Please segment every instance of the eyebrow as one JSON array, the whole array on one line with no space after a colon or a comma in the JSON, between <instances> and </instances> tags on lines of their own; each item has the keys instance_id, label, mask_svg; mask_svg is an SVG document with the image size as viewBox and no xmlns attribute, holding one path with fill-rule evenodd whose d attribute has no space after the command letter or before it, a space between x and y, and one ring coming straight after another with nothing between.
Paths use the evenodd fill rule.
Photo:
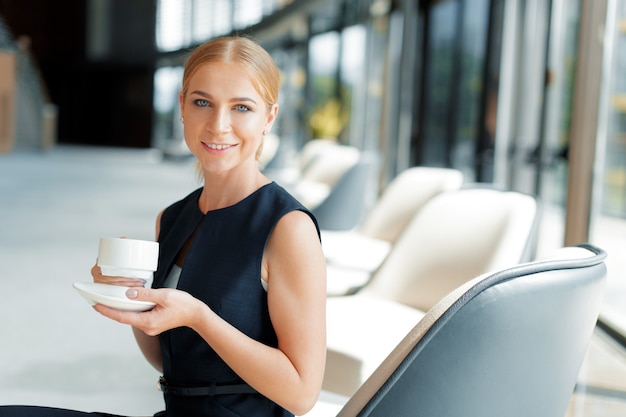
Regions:
<instances>
[{"instance_id":1,"label":"eyebrow","mask_svg":"<svg viewBox=\"0 0 626 417\"><path fill-rule=\"evenodd\" d=\"M257 105L256 101L251 98L247 97L234 97L229 100L229 101L234 102L242 102L240 101L246 102L250 102ZM213 98L210 94L200 90L195 90L189 93L191 94L189 95L194 94L199 95L208 99L212 99Z\"/></svg>"}]
</instances>

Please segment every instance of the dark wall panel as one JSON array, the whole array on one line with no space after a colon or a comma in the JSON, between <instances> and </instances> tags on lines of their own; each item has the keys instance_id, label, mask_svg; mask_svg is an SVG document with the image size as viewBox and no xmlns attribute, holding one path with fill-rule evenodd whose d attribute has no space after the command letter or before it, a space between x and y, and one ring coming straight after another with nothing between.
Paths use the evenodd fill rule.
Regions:
<instances>
[{"instance_id":1,"label":"dark wall panel","mask_svg":"<svg viewBox=\"0 0 626 417\"><path fill-rule=\"evenodd\" d=\"M150 147L152 134L153 78L156 55L154 42L156 7L156 0L144 0L99 2L99 12L89 18L89 0L0 0L0 13L16 39L25 36L30 39L30 50L36 64L39 68L51 101L58 106L58 142L64 143L132 147ZM87 51L89 34L93 35L94 31L88 25L101 17L106 24L98 32L107 46L106 53L94 60Z\"/></svg>"}]
</instances>

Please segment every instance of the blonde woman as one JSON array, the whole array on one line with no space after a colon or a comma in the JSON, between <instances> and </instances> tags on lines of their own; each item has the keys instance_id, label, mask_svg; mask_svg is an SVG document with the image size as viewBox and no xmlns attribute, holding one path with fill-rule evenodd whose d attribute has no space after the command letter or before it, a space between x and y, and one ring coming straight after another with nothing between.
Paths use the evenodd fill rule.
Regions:
<instances>
[{"instance_id":1,"label":"blonde woman","mask_svg":"<svg viewBox=\"0 0 626 417\"><path fill-rule=\"evenodd\" d=\"M155 302L157 307L147 312L123 312L97 304L94 309L111 319L131 325L144 357L164 375L160 382L165 401L165 410L157 415L182 417L287 416L304 414L313 406L320 392L325 362L325 328L326 270L316 222L311 213L279 186L264 176L257 167L256 158L265 135L269 133L278 113L279 72L269 54L254 41L243 37L228 37L212 40L196 48L187 60L180 97L180 106L186 144L197 159L204 183L201 188L163 210L157 218L156 236L160 244L159 267L155 274L152 289L140 287L141 283L120 278L103 276L96 265L91 269L95 282L132 286L126 295L133 299ZM32 408L15 407L6 415L0 406L0 415L34 416ZM60 416L76 415L66 410L54 410Z\"/></svg>"}]
</instances>

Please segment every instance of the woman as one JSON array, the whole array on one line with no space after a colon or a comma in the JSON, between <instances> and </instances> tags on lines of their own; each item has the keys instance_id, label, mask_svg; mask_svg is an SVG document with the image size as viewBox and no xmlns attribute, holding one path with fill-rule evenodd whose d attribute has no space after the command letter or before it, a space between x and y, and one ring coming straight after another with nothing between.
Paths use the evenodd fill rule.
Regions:
<instances>
[{"instance_id":1,"label":"woman","mask_svg":"<svg viewBox=\"0 0 626 417\"><path fill-rule=\"evenodd\" d=\"M259 171L256 161L264 137L270 130L277 116L279 73L269 54L253 41L242 37L228 37L210 41L196 48L187 61L179 100L186 144L197 159L205 185L158 215L156 233L160 246L159 263L152 289L142 288L140 282L123 278L103 276L96 265L91 269L95 282L131 286L127 293L128 298L156 302L156 307L147 313L123 312L100 305L93 307L100 313L114 320L131 325L140 348L147 360L164 375L160 383L164 394L167 416L287 416L304 414L313 406L320 392L325 362L325 265L315 219L303 206Z\"/></svg>"}]
</instances>

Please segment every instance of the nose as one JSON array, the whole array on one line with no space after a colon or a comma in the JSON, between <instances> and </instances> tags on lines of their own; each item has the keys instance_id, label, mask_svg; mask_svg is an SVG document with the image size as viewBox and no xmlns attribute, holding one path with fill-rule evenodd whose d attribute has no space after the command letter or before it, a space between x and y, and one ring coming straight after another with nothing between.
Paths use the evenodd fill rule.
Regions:
<instances>
[{"instance_id":1,"label":"nose","mask_svg":"<svg viewBox=\"0 0 626 417\"><path fill-rule=\"evenodd\" d=\"M216 135L225 133L230 132L231 128L230 111L226 108L215 108L210 114L207 120L206 126L206 130Z\"/></svg>"}]
</instances>

